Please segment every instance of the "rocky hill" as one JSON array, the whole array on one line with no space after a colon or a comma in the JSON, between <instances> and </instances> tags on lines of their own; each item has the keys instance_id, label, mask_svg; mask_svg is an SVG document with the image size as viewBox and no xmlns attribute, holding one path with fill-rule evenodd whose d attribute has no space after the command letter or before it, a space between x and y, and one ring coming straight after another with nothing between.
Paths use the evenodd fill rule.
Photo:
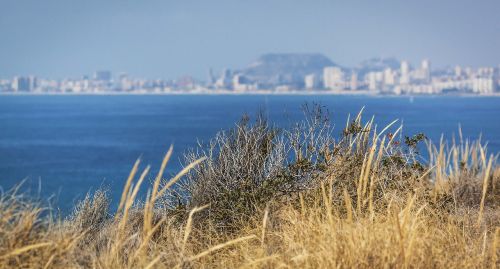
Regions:
<instances>
[{"instance_id":1,"label":"rocky hill","mask_svg":"<svg viewBox=\"0 0 500 269\"><path fill-rule=\"evenodd\" d=\"M320 54L279 53L281 54L267 54L263 55L247 67L239 71L243 75L251 81L257 81L265 85L272 85L289 84L299 86L303 84L304 78L306 75L311 74L321 75L324 67L338 65L325 56Z\"/></svg>"}]
</instances>

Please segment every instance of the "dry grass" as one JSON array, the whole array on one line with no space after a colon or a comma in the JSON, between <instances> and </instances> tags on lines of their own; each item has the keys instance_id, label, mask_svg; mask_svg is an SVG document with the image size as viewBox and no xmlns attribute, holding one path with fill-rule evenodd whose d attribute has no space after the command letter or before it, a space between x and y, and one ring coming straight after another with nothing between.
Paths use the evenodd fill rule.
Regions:
<instances>
[{"instance_id":1,"label":"dry grass","mask_svg":"<svg viewBox=\"0 0 500 269\"><path fill-rule=\"evenodd\" d=\"M235 132L219 136L207 151L194 151L186 157L191 162L176 176L165 180L163 173L172 153L172 148L168 151L144 201L138 201L137 195L149 173L149 166L141 170L140 161L136 162L126 183L117 213L108 212L109 201L105 192L100 191L88 196L76 206L73 214L63 221L41 212L48 210L13 191L0 195L0 268L275 268L284 267L307 268L500 268L500 169L497 165L497 156L489 155L480 142L460 141L450 144L441 141L439 145L427 144L428 154L427 162L416 152L419 136L409 137L405 146L399 129L391 125L378 133L372 119L362 125L361 114L346 125L341 140L333 140L331 129L318 117L281 134L262 121L254 125L239 125ZM173 203L169 197L176 197L171 187L182 182L176 190L185 189L184 200ZM255 190L266 199L242 193ZM218 190L224 190L231 195L222 195Z\"/></svg>"}]
</instances>

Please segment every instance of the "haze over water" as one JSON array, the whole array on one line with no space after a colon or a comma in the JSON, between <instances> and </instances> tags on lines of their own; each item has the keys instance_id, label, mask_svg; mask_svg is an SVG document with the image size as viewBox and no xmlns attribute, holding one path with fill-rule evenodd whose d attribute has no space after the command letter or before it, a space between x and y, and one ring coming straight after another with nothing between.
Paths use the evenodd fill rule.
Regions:
<instances>
[{"instance_id":1,"label":"haze over water","mask_svg":"<svg viewBox=\"0 0 500 269\"><path fill-rule=\"evenodd\" d=\"M41 183L41 196L45 198L55 194L54 205L64 211L68 210L76 199L81 199L90 190L105 186L109 188L113 202L116 203L125 180L135 160L140 156L144 165L151 164L154 170L158 168L159 163L170 144L174 144L174 156L167 169L167 174L180 170L180 155L189 148L196 146L197 140L206 141L220 130L233 127L243 113L255 114L259 108L263 108L274 123L281 127L288 127L293 121L302 119L301 104L316 102L328 108L336 126L334 134L339 134L345 124L348 114L355 114L365 105L364 119L375 116L375 121L380 128L398 118L404 125L404 134L409 135L424 132L428 137L437 142L442 134L449 140L458 133L458 127L461 123L464 136L474 139L482 132L484 141L488 141L490 153L500 153L500 98L428 97L415 97L412 102L408 97L313 96L145 96L0 96L0 187L7 190L27 177L25 188L30 188L36 193Z\"/></svg>"}]
</instances>

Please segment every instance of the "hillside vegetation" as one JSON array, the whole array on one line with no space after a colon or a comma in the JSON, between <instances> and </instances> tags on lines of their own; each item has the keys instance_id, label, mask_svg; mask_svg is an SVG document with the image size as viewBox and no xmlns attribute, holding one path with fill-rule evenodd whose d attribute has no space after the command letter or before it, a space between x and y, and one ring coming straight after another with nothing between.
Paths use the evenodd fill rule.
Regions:
<instances>
[{"instance_id":1,"label":"hillside vegetation","mask_svg":"<svg viewBox=\"0 0 500 269\"><path fill-rule=\"evenodd\" d=\"M254 120L246 116L231 129L219 133L210 141L186 153L184 167L177 175L167 177L163 174L174 149L168 149L157 175L151 175L149 166L142 165L139 160L135 163L126 182L116 212L110 212L110 201L105 191L98 190L76 205L73 213L65 218L53 216L51 210L14 190L0 195L0 268L500 268L500 172L496 155L489 155L481 141L468 141L459 134L453 141L433 144L422 134L403 135L397 121L381 128L375 125L374 120L362 120L361 114L347 120L345 126L333 128L324 107L318 106L304 106L304 120L286 129L276 128L260 114ZM137 197L141 189L148 189L148 195L143 201Z\"/></svg>"}]
</instances>

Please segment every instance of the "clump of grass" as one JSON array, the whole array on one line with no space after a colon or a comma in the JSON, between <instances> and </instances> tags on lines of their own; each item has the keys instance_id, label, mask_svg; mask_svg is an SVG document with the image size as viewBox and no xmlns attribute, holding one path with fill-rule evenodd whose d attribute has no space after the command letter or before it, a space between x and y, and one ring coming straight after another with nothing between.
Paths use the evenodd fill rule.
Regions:
<instances>
[{"instance_id":1,"label":"clump of grass","mask_svg":"<svg viewBox=\"0 0 500 269\"><path fill-rule=\"evenodd\" d=\"M167 179L163 173L174 149L168 149L157 175L150 175L149 167L141 167L140 160L135 163L127 180L116 212L109 212L109 200L105 191L99 190L82 200L68 218L61 220L43 211L51 211L13 191L0 194L0 268L237 268L273 268L277 267L318 268L499 268L500 240L500 172L496 155L488 155L486 146L479 142L470 142L461 138L457 142L433 144L421 134L405 137L395 122L379 130L372 119L363 122L360 112L353 120L349 119L337 138L323 107L304 107L306 118L288 129L276 128L259 115L253 123L246 117L231 130L220 133L211 141L186 154L186 166L175 176ZM145 200L139 201L137 194L149 177L153 180ZM426 143L427 155L418 150L421 143Z\"/></svg>"},{"instance_id":2,"label":"clump of grass","mask_svg":"<svg viewBox=\"0 0 500 269\"><path fill-rule=\"evenodd\" d=\"M88 231L94 233L100 230L105 223L109 216L109 199L105 190L99 189L91 195L89 192L86 196L82 201L78 202L69 218L68 218L67 222L72 228L81 232Z\"/></svg>"}]
</instances>

